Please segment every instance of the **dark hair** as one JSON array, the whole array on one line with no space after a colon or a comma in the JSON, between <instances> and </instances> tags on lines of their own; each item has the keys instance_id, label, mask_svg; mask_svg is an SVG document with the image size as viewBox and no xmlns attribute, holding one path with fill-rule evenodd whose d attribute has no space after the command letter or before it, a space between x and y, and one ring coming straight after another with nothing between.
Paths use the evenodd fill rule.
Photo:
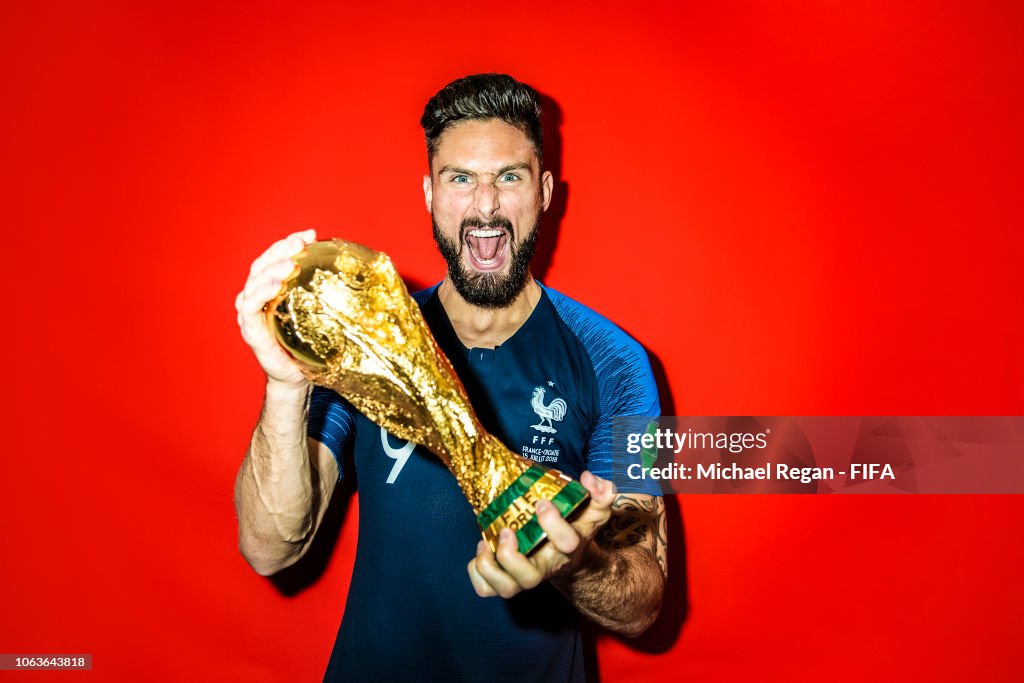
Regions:
<instances>
[{"instance_id":1,"label":"dark hair","mask_svg":"<svg viewBox=\"0 0 1024 683\"><path fill-rule=\"evenodd\" d=\"M543 167L543 136L539 95L533 88L505 74L477 74L461 78L450 83L435 94L426 105L420 123L425 133L429 162L434 158L440 137L449 127L464 120L483 120L496 118L520 129L534 145L541 165Z\"/></svg>"}]
</instances>

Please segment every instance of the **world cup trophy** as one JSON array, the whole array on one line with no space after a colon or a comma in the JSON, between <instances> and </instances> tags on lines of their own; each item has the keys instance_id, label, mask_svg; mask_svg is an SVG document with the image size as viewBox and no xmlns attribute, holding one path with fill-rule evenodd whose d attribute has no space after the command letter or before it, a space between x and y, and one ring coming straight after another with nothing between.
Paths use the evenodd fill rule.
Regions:
<instances>
[{"instance_id":1,"label":"world cup trophy","mask_svg":"<svg viewBox=\"0 0 1024 683\"><path fill-rule=\"evenodd\" d=\"M482 427L449 360L438 347L416 303L411 298L387 255L358 244L339 240L325 240L308 245L295 259L297 267L285 281L283 292L266 306L267 319L282 346L298 361L306 377L313 383L334 390L372 421L398 437L422 445L439 457L453 474L475 513L484 538L494 552L501 529L510 527L516 534L520 552L530 554L546 537L534 511L537 500L549 500L566 518L589 497L583 485L554 469L546 468L512 452Z\"/></svg>"}]
</instances>

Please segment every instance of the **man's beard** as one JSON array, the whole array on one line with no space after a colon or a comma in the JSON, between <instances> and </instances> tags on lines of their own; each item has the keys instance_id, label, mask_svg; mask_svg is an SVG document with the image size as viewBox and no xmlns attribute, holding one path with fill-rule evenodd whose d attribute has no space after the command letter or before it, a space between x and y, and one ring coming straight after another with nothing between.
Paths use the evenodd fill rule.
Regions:
<instances>
[{"instance_id":1,"label":"man's beard","mask_svg":"<svg viewBox=\"0 0 1024 683\"><path fill-rule=\"evenodd\" d=\"M540 220L539 215L522 243L517 245L513 238L513 229L510 221L503 217L496 217L490 221L485 222L478 219L468 218L462 221L459 232L459 244L455 243L442 233L432 216L433 237L448 266L448 278L462 298L470 304L484 308L504 308L511 304L524 287L529 271L529 264L533 254ZM461 249L465 241L465 231L475 228L493 228L504 229L508 235L510 254L510 262L506 273L473 271L462 262Z\"/></svg>"}]
</instances>

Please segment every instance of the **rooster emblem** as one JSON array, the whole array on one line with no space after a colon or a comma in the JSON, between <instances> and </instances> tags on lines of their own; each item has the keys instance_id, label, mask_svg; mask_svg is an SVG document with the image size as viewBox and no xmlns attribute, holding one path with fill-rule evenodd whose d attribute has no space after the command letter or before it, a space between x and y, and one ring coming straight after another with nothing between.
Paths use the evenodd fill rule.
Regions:
<instances>
[{"instance_id":1,"label":"rooster emblem","mask_svg":"<svg viewBox=\"0 0 1024 683\"><path fill-rule=\"evenodd\" d=\"M545 389L541 387L536 387L533 392L531 403L533 409L540 419L539 423L531 426L533 428L544 433L556 433L557 429L553 427L553 421L562 421L567 410L567 404L562 398L554 398L549 405L544 404Z\"/></svg>"}]
</instances>

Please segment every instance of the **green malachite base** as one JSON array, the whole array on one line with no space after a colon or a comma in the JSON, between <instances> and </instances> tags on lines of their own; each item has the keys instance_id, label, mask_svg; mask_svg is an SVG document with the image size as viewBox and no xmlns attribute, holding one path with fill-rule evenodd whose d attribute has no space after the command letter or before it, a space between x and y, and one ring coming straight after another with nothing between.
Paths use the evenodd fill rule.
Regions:
<instances>
[{"instance_id":1,"label":"green malachite base","mask_svg":"<svg viewBox=\"0 0 1024 683\"><path fill-rule=\"evenodd\" d=\"M589 497L587 490L578 482L557 471L534 465L527 470L511 485L490 503L478 516L478 522L485 538L492 550L496 550L499 531L507 527L516 532L520 553L528 554L538 547L547 536L538 521L534 507L537 500L546 499L553 503L563 517L567 517Z\"/></svg>"}]
</instances>

